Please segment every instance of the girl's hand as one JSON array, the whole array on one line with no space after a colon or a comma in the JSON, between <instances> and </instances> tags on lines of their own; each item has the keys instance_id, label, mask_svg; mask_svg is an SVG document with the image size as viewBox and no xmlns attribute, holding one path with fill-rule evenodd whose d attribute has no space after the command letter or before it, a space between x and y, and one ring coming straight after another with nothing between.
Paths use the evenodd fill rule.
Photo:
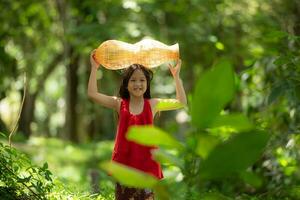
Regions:
<instances>
[{"instance_id":1,"label":"girl's hand","mask_svg":"<svg viewBox=\"0 0 300 200\"><path fill-rule=\"evenodd\" d=\"M95 53L96 49L95 49L91 52L90 56L90 60L91 66L97 69L99 68L100 64L96 61L94 55L95 57Z\"/></svg>"},{"instance_id":2,"label":"girl's hand","mask_svg":"<svg viewBox=\"0 0 300 200\"><path fill-rule=\"evenodd\" d=\"M179 75L181 67L181 59L178 59L176 64L174 68L170 63L169 66L170 71L174 78L179 78Z\"/></svg>"}]
</instances>

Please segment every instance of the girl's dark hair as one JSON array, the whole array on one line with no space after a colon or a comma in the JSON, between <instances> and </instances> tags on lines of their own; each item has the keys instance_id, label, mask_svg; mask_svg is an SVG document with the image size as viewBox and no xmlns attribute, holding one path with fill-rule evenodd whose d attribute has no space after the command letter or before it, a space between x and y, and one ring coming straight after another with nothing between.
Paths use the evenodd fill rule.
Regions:
<instances>
[{"instance_id":1,"label":"girl's dark hair","mask_svg":"<svg viewBox=\"0 0 300 200\"><path fill-rule=\"evenodd\" d=\"M142 65L138 64L133 64L129 66L123 74L123 77L119 92L119 96L122 98L127 99L130 97L128 89L127 90L129 80L135 70L140 69L144 74L146 78L147 82L147 88L145 93L144 94L144 98L150 99L151 97L150 87L150 83L153 77L153 72Z\"/></svg>"}]
</instances>

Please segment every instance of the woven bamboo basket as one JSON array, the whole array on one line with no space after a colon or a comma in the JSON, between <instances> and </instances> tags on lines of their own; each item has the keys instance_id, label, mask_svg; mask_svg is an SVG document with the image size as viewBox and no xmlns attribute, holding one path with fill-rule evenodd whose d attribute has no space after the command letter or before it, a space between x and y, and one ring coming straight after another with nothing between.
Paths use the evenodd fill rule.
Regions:
<instances>
[{"instance_id":1,"label":"woven bamboo basket","mask_svg":"<svg viewBox=\"0 0 300 200\"><path fill-rule=\"evenodd\" d=\"M100 64L106 68L111 70L115 70L122 69L126 68L133 64L140 64L148 68L153 68L158 66L166 62L177 60L179 59L179 47L177 43L173 45L169 46L165 44L155 40L149 39L144 39L134 44L131 44L124 42L116 40L108 40L104 42L96 49L95 56L95 60Z\"/></svg>"}]
</instances>

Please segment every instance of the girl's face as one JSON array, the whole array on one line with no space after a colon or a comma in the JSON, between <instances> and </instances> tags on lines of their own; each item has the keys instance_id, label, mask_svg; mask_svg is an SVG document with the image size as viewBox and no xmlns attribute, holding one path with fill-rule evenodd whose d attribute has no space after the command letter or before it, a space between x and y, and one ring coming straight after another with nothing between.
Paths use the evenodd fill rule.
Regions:
<instances>
[{"instance_id":1,"label":"girl's face","mask_svg":"<svg viewBox=\"0 0 300 200\"><path fill-rule=\"evenodd\" d=\"M129 80L127 88L130 95L132 95L136 97L140 97L143 96L147 89L147 80L142 70L138 69L136 69L133 73Z\"/></svg>"}]
</instances>

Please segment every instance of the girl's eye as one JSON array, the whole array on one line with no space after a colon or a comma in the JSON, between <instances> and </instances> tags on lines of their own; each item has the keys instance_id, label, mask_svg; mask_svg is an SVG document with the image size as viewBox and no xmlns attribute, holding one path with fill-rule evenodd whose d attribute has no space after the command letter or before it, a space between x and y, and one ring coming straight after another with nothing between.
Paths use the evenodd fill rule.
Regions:
<instances>
[{"instance_id":1,"label":"girl's eye","mask_svg":"<svg viewBox=\"0 0 300 200\"><path fill-rule=\"evenodd\" d=\"M129 81L133 82L136 80L133 79Z\"/></svg>"},{"instance_id":2,"label":"girl's eye","mask_svg":"<svg viewBox=\"0 0 300 200\"><path fill-rule=\"evenodd\" d=\"M142 82L146 80L142 79L140 81Z\"/></svg>"}]
</instances>

